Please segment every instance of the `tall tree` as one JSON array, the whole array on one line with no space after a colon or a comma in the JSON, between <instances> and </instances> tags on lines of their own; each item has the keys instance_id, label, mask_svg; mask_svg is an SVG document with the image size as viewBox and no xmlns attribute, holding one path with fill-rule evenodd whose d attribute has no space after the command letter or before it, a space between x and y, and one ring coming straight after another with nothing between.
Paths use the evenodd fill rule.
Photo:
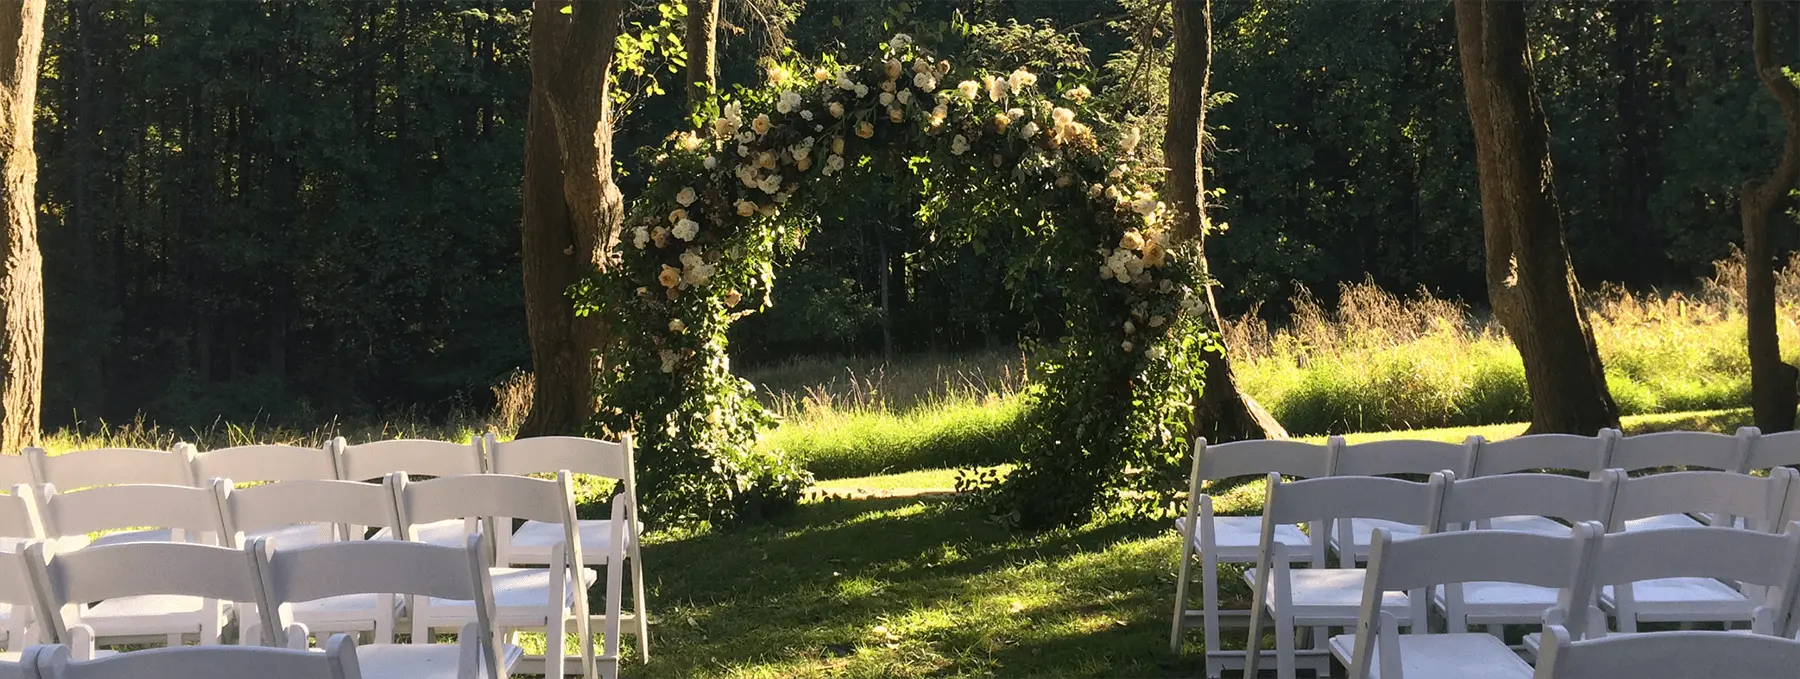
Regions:
<instances>
[{"instance_id":1,"label":"tall tree","mask_svg":"<svg viewBox=\"0 0 1800 679\"><path fill-rule=\"evenodd\" d=\"M43 35L45 0L0 0L0 162L4 167L0 183L0 220L5 230L4 270L0 274L0 372L0 451L12 453L38 440L42 384L44 315L42 259L38 244L35 191L37 176L37 160L34 145L34 121L38 67Z\"/></svg>"},{"instance_id":2,"label":"tall tree","mask_svg":"<svg viewBox=\"0 0 1800 679\"><path fill-rule=\"evenodd\" d=\"M1778 165L1767 179L1747 181L1740 191L1741 215L1746 258L1745 292L1754 423L1766 433L1793 430L1800 401L1800 370L1782 361L1779 344L1774 266L1778 255L1771 241L1769 220L1783 206L1800 175L1800 92L1774 58L1771 42L1771 20L1767 0L1752 0L1754 65L1763 84L1776 98L1786 123L1786 141Z\"/></svg>"},{"instance_id":3,"label":"tall tree","mask_svg":"<svg viewBox=\"0 0 1800 679\"><path fill-rule=\"evenodd\" d=\"M1600 428L1618 426L1618 408L1609 393L1592 331L1579 304L1579 289L1568 254L1562 218L1554 187L1547 118L1536 91L1526 29L1527 4L1509 0L1456 0L1454 7L1466 99L1475 139L1484 231L1487 289L1495 314L1522 356L1532 407L1531 433L1594 433Z\"/></svg>"},{"instance_id":4,"label":"tall tree","mask_svg":"<svg viewBox=\"0 0 1800 679\"><path fill-rule=\"evenodd\" d=\"M1169 109L1164 145L1166 162L1169 166L1166 195L1176 217L1172 234L1176 243L1190 246L1205 260L1204 118L1210 76L1211 42L1211 0L1173 0L1173 15L1175 50L1169 73ZM1216 442L1255 438L1286 438L1286 432L1278 422L1236 384L1231 366L1224 353L1206 353L1206 382L1195 413L1196 429L1193 433ZM1214 304L1209 304L1215 327L1223 327ZM1207 299L1213 301L1210 286Z\"/></svg>"},{"instance_id":5,"label":"tall tree","mask_svg":"<svg viewBox=\"0 0 1800 679\"><path fill-rule=\"evenodd\" d=\"M721 0L687 0L687 14L685 28L685 47L687 59L686 90L688 111L692 112L716 90L717 74L716 60L717 32Z\"/></svg>"},{"instance_id":6,"label":"tall tree","mask_svg":"<svg viewBox=\"0 0 1800 679\"><path fill-rule=\"evenodd\" d=\"M530 40L531 80L523 184L522 258L527 322L536 386L530 411L520 428L520 436L578 433L595 412L594 387L600 365L598 352L610 339L610 327L599 315L576 316L567 290L585 277L610 265L623 220L622 197L612 178L612 131L608 101L608 78L622 16L623 0L544 0L535 0Z\"/></svg>"}]
</instances>

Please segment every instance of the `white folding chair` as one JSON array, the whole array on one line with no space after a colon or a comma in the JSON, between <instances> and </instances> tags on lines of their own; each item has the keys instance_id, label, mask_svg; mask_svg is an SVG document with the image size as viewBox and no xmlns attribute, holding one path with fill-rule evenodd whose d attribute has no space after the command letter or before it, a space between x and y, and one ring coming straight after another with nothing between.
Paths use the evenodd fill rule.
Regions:
<instances>
[{"instance_id":1,"label":"white folding chair","mask_svg":"<svg viewBox=\"0 0 1800 679\"><path fill-rule=\"evenodd\" d=\"M60 550L78 547L89 534L106 533L93 541L94 546L140 542L193 542L216 545L222 526L212 489L181 485L132 484L97 487L64 494L52 486L44 487L39 511L47 537L58 541Z\"/></svg>"},{"instance_id":2,"label":"white folding chair","mask_svg":"<svg viewBox=\"0 0 1800 679\"><path fill-rule=\"evenodd\" d=\"M649 660L645 587L639 540L643 527L637 513L633 440L628 433L615 442L573 437L540 437L502 442L491 432L484 437L489 469L496 474L519 475L550 473L561 471L616 480L614 498L623 498L630 530L625 532L627 543L624 552L631 580L633 611L620 620L624 632L637 637L640 663ZM550 522L527 520L515 531L498 530L494 532L499 565L545 565L551 563L551 547L564 539L561 526ZM610 541L614 528L610 519L587 519L576 522L581 543L589 565L613 567L605 560L611 551Z\"/></svg>"},{"instance_id":3,"label":"white folding chair","mask_svg":"<svg viewBox=\"0 0 1800 679\"><path fill-rule=\"evenodd\" d=\"M1534 679L1591 679L1603 677L1629 677L1634 679L1770 679L1795 676L1800 665L1800 641L1779 637L1724 631L1681 631L1646 633L1573 641L1571 631L1559 625L1546 626L1546 642L1537 664Z\"/></svg>"},{"instance_id":4,"label":"white folding chair","mask_svg":"<svg viewBox=\"0 0 1800 679\"><path fill-rule=\"evenodd\" d=\"M267 538L273 548L286 550L343 540L362 540L368 526L390 528L398 524L390 486L338 480L293 480L247 487L234 487L230 481L216 480L212 488L221 511L227 545L246 549L258 536ZM290 619L320 633L370 633L372 643L393 643L403 601L390 593L361 593L291 604ZM253 604L242 605L239 618L244 626L261 625Z\"/></svg>"},{"instance_id":5,"label":"white folding chair","mask_svg":"<svg viewBox=\"0 0 1800 679\"><path fill-rule=\"evenodd\" d=\"M1391 539L1384 529L1376 533L1355 634L1335 636L1329 644L1334 656L1348 668L1351 679L1401 679L1408 674L1420 679L1529 678L1533 670L1501 640L1491 635L1451 629L1447 634L1398 634L1397 619L1378 605L1387 592L1411 591L1478 582L1506 582L1560 591L1564 605L1585 600L1585 590L1577 591L1586 581L1584 569L1601 527L1599 523L1581 522L1562 537L1503 531L1467 531L1425 535L1403 540Z\"/></svg>"},{"instance_id":6,"label":"white folding chair","mask_svg":"<svg viewBox=\"0 0 1800 679\"><path fill-rule=\"evenodd\" d=\"M38 480L33 455L29 449L18 455L0 455L0 487L11 488L22 484L33 486L39 485L43 482Z\"/></svg>"},{"instance_id":7,"label":"white folding chair","mask_svg":"<svg viewBox=\"0 0 1800 679\"><path fill-rule=\"evenodd\" d=\"M191 638L206 646L220 643L224 626L230 621L234 603L256 601L259 581L254 561L242 550L186 543L144 542L89 547L71 552L47 555L43 543L28 544L25 554L44 627L55 641L74 646L77 657L91 658L93 645L158 642L178 647ZM266 638L243 640L252 643L270 641Z\"/></svg>"},{"instance_id":8,"label":"white folding chair","mask_svg":"<svg viewBox=\"0 0 1800 679\"><path fill-rule=\"evenodd\" d=\"M1580 436L1564 434L1535 434L1494 441L1480 440L1476 451L1473 478L1522 472L1551 473L1561 471L1576 472L1596 479L1600 470L1605 469L1611 446L1611 436ZM1528 515L1496 517L1479 523L1478 528L1522 531L1556 535L1566 533L1567 527L1544 516Z\"/></svg>"},{"instance_id":9,"label":"white folding chair","mask_svg":"<svg viewBox=\"0 0 1800 679\"><path fill-rule=\"evenodd\" d=\"M190 487L195 485L184 444L178 444L176 452L129 448L111 448L76 451L50 456L42 448L27 448L25 454L31 461L40 484L67 492L110 486L147 484ZM186 537L179 532L164 529L107 534L94 541L97 545L131 541L186 541Z\"/></svg>"},{"instance_id":10,"label":"white folding chair","mask_svg":"<svg viewBox=\"0 0 1800 679\"><path fill-rule=\"evenodd\" d=\"M50 646L39 646L35 645L24 648L17 660L0 660L0 679L39 679L48 676L39 670L40 658L56 647Z\"/></svg>"},{"instance_id":11,"label":"white folding chair","mask_svg":"<svg viewBox=\"0 0 1800 679\"><path fill-rule=\"evenodd\" d=\"M1482 441L1479 436L1470 436L1461 445L1435 441L1399 439L1341 446L1337 453L1332 476L1349 476L1427 475L1442 470L1448 470L1458 478L1468 477L1473 469L1476 451ZM1395 538L1421 534L1421 525L1359 517L1348 520L1351 527L1346 536L1339 536L1340 530L1332 530L1330 545L1345 564L1365 562L1367 558L1372 530L1377 527L1386 528Z\"/></svg>"},{"instance_id":12,"label":"white folding chair","mask_svg":"<svg viewBox=\"0 0 1800 679\"><path fill-rule=\"evenodd\" d=\"M464 444L442 441L411 439L386 440L348 446L340 436L330 444L335 449L341 479L349 481L376 481L396 472L404 472L411 476L442 477L484 473L485 469L479 436ZM466 520L451 520L420 526L421 541L440 546L461 546L466 536L480 529L481 519L470 518ZM391 539L391 531L383 529L371 539Z\"/></svg>"},{"instance_id":13,"label":"white folding chair","mask_svg":"<svg viewBox=\"0 0 1800 679\"><path fill-rule=\"evenodd\" d=\"M1759 608L1768 608L1769 627L1753 629L1755 633L1772 634L1779 632L1771 627L1786 619L1788 599L1800 574L1800 527L1790 525L1782 534L1723 527L1666 528L1606 534L1601 540L1592 571L1601 610L1615 618L1619 633L1635 633L1639 623L1757 622ZM1584 622L1571 610L1567 627L1582 637L1602 636L1604 620Z\"/></svg>"},{"instance_id":14,"label":"white folding chair","mask_svg":"<svg viewBox=\"0 0 1800 679\"><path fill-rule=\"evenodd\" d=\"M0 550L17 551L25 542L44 539L45 535L37 497L31 486L26 484L19 484L12 487L12 492L8 495L0 495Z\"/></svg>"},{"instance_id":15,"label":"white folding chair","mask_svg":"<svg viewBox=\"0 0 1800 679\"><path fill-rule=\"evenodd\" d=\"M1570 526L1591 521L1602 531L1608 520L1621 475L1615 471L1596 480L1555 474L1523 473L1454 480L1448 485L1439 515L1439 530L1454 530L1495 517L1514 517L1530 510L1567 521L1569 525L1547 520L1557 530L1544 530L1533 524L1522 528L1503 527L1473 531L1530 534L1564 538L1570 535ZM1463 633L1472 625L1485 626L1499 638L1503 626L1510 624L1538 624L1546 610L1558 605L1565 583L1542 586L1516 581L1469 581L1445 584L1433 591L1433 606L1443 614L1448 632Z\"/></svg>"},{"instance_id":16,"label":"white folding chair","mask_svg":"<svg viewBox=\"0 0 1800 679\"><path fill-rule=\"evenodd\" d=\"M45 647L35 660L43 677L47 679L274 679L359 679L361 675L354 640L340 635L330 639L323 653L302 650L247 646L209 646L164 648L138 651L85 661L72 660L70 650L63 646Z\"/></svg>"},{"instance_id":17,"label":"white folding chair","mask_svg":"<svg viewBox=\"0 0 1800 679\"><path fill-rule=\"evenodd\" d=\"M571 474L562 470L555 481L496 474L451 476L412 483L404 473L396 473L392 484L402 533L417 542L419 524L471 517L491 517L508 526L513 518L541 521L558 527L564 537L551 546L550 565L544 568L495 567L489 570L494 596L493 621L496 629L511 634L522 629L544 630L547 638L543 673L549 676L569 675L565 649L569 623L573 620L582 656L582 675L592 676L595 665L587 592L592 574L586 567L583 548L577 534ZM429 630L458 627L472 619L474 611L466 602L419 598L410 612L415 643L429 636ZM609 614L603 621L608 653L599 659L608 678L617 677L621 568L609 566L606 597ZM608 540L608 562L622 566L626 526L623 517ZM623 500L614 502L622 515Z\"/></svg>"},{"instance_id":18,"label":"white folding chair","mask_svg":"<svg viewBox=\"0 0 1800 679\"><path fill-rule=\"evenodd\" d=\"M474 620L460 627L456 645L432 644L429 634L411 644L373 644L357 648L362 679L499 679L507 675L522 654L517 646L500 644L492 625L493 590L488 575L485 539L479 535L470 537L463 547L448 547L394 540L340 542L291 550L270 551L266 541L254 541L248 550L257 558L263 580L258 606L265 629L282 630L281 646L302 647L305 640L289 638L290 625L286 618L291 603L357 594L384 593L422 598L457 599L473 602Z\"/></svg>"},{"instance_id":19,"label":"white folding chair","mask_svg":"<svg viewBox=\"0 0 1800 679\"><path fill-rule=\"evenodd\" d=\"M22 550L25 545L21 543L20 549L0 551L0 633L4 638L4 648L11 653L17 653L40 640L37 617L37 602L28 561Z\"/></svg>"},{"instance_id":20,"label":"white folding chair","mask_svg":"<svg viewBox=\"0 0 1800 679\"><path fill-rule=\"evenodd\" d=\"M248 445L223 448L201 453L193 452L191 462L193 478L198 482L204 484L215 478L228 478L240 482L276 482L298 480L329 480L338 478L335 456L329 443L318 448L284 445Z\"/></svg>"},{"instance_id":21,"label":"white folding chair","mask_svg":"<svg viewBox=\"0 0 1800 679\"><path fill-rule=\"evenodd\" d=\"M1341 440L1334 437L1327 446L1288 440L1254 440L1210 445L1201 437L1194 444L1186 517L1177 519L1175 526L1182 539L1170 636L1171 652L1179 652L1184 628L1191 625L1198 612L1204 634L1208 676L1216 679L1224 669L1238 669L1243 656L1224 651L1220 640L1223 616L1246 617L1248 610L1222 611L1219 602L1218 563L1253 563L1258 559L1262 520L1260 516L1216 517L1213 499L1202 485L1239 477L1277 473L1287 477L1310 478L1330 476L1334 453ZM1324 562L1324 541L1312 542L1298 525L1284 524L1276 527L1271 539L1289 548L1283 555L1296 562ZM1189 584L1196 556L1199 560L1203 600L1200 612L1187 609ZM1317 544L1318 554L1308 554L1305 548Z\"/></svg>"},{"instance_id":22,"label":"white folding chair","mask_svg":"<svg viewBox=\"0 0 1800 679\"><path fill-rule=\"evenodd\" d=\"M1366 571L1352 568L1327 569L1319 562L1309 569L1292 569L1284 553L1288 548L1272 540L1277 525L1307 522L1314 526L1337 525L1339 533L1348 533L1348 518L1371 518L1425 526L1434 525L1450 474L1439 471L1422 483L1374 476L1337 476L1284 483L1278 474L1270 474L1268 498L1264 508L1261 552L1256 566L1244 575L1254 591L1243 675L1255 677L1261 655L1262 619L1266 608L1275 627L1277 668L1280 679L1294 679L1298 663L1294 640L1295 627L1342 627L1357 624ZM1410 626L1427 622L1424 595L1385 594L1379 607L1400 625ZM1325 539L1319 530L1312 531L1311 540ZM1320 656L1324 663L1318 670L1329 668L1329 656Z\"/></svg>"},{"instance_id":23,"label":"white folding chair","mask_svg":"<svg viewBox=\"0 0 1800 679\"><path fill-rule=\"evenodd\" d=\"M1735 435L1690 431L1662 432L1623 437L1617 430L1602 431L1614 439L1606 466L1629 473L1649 470L1704 470L1736 472L1744 467L1757 432L1754 428L1741 428ZM1625 530L1638 530L1648 528L1690 527L1700 524L1700 520L1686 514L1669 514L1633 519ZM1701 514L1706 523L1720 523L1724 518Z\"/></svg>"},{"instance_id":24,"label":"white folding chair","mask_svg":"<svg viewBox=\"0 0 1800 679\"><path fill-rule=\"evenodd\" d=\"M1800 431L1790 431L1764 435L1759 433L1753 440L1747 462L1744 466L1744 471L1766 470L1776 467L1784 467L1800 465Z\"/></svg>"}]
</instances>

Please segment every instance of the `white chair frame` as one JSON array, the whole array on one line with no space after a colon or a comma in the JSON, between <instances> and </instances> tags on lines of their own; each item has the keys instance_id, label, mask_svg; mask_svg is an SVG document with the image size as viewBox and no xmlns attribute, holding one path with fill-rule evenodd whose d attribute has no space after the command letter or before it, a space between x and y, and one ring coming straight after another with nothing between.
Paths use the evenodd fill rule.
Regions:
<instances>
[{"instance_id":1,"label":"white chair frame","mask_svg":"<svg viewBox=\"0 0 1800 679\"><path fill-rule=\"evenodd\" d=\"M74 647L77 658L92 658L94 645L107 638L116 643L139 643L153 639L174 647L193 637L202 645L218 645L234 610L230 604L257 600L260 580L254 561L241 550L185 543L150 542L95 546L61 554L47 555L43 542L28 544L25 553L38 610L43 612L44 629L53 640ZM165 609L198 604L198 611ZM274 640L266 637L248 642L266 643Z\"/></svg>"},{"instance_id":2,"label":"white chair frame","mask_svg":"<svg viewBox=\"0 0 1800 679\"><path fill-rule=\"evenodd\" d=\"M1336 454L1332 476L1383 476L1403 474L1427 475L1440 471L1450 471L1457 479L1471 475L1475 464L1476 453L1483 440L1478 436L1470 436L1461 444L1415 439L1388 440L1341 446ZM1340 555L1340 562L1346 566L1367 561L1373 528L1387 528L1396 538L1421 534L1423 526L1366 517L1347 519L1348 529L1340 528L1331 532L1329 546Z\"/></svg>"},{"instance_id":3,"label":"white chair frame","mask_svg":"<svg viewBox=\"0 0 1800 679\"><path fill-rule=\"evenodd\" d=\"M323 653L301 650L246 646L224 646L175 647L138 651L85 661L72 660L70 650L63 646L46 647L32 660L43 677L50 679L241 679L249 676L258 679L362 679L354 641L340 634L330 639Z\"/></svg>"},{"instance_id":4,"label":"white chair frame","mask_svg":"<svg viewBox=\"0 0 1800 679\"><path fill-rule=\"evenodd\" d=\"M1589 679L1595 677L1630 677L1634 679L1764 679L1794 676L1796 667L1800 667L1800 641L1780 637L1719 631L1680 631L1630 634L1574 642L1571 631L1559 625L1550 625L1546 627L1544 646L1533 679Z\"/></svg>"}]
</instances>

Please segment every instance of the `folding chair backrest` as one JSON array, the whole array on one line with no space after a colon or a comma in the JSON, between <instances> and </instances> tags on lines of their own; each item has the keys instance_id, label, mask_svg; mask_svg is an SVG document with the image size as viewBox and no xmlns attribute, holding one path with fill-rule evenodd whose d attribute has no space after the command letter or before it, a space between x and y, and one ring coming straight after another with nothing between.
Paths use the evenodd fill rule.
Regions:
<instances>
[{"instance_id":1,"label":"folding chair backrest","mask_svg":"<svg viewBox=\"0 0 1800 679\"><path fill-rule=\"evenodd\" d=\"M1622 530L1624 522L1653 516L1692 513L1703 513L1744 517L1752 528L1771 528L1784 515L1794 471L1782 468L1766 478L1723 471L1687 471L1621 478L1609 517L1611 531ZM1607 470L1608 474L1623 475L1623 470Z\"/></svg>"},{"instance_id":2,"label":"folding chair backrest","mask_svg":"<svg viewBox=\"0 0 1800 679\"><path fill-rule=\"evenodd\" d=\"M45 538L42 520L38 513L38 502L35 492L30 485L20 484L13 487L10 495L0 496L0 538L31 539L41 539Z\"/></svg>"},{"instance_id":3,"label":"folding chair backrest","mask_svg":"<svg viewBox=\"0 0 1800 679\"><path fill-rule=\"evenodd\" d=\"M1507 516L1538 515L1556 518L1571 522L1597 521L1605 525L1613 504L1618 481L1610 475L1598 480L1543 473L1518 473L1454 480L1448 485L1439 519L1443 525L1453 525Z\"/></svg>"},{"instance_id":4,"label":"folding chair backrest","mask_svg":"<svg viewBox=\"0 0 1800 679\"><path fill-rule=\"evenodd\" d=\"M104 531L134 528L167 528L218 534L223 530L221 517L212 489L187 486L135 484L91 488L70 493L48 492L43 503L43 520L48 537L75 536Z\"/></svg>"},{"instance_id":5,"label":"folding chair backrest","mask_svg":"<svg viewBox=\"0 0 1800 679\"><path fill-rule=\"evenodd\" d=\"M1634 679L1767 679L1793 676L1800 665L1800 640L1730 631L1680 631L1625 634L1573 642L1570 630L1558 625L1546 626L1534 679L1588 679L1596 677L1630 677Z\"/></svg>"},{"instance_id":6,"label":"folding chair backrest","mask_svg":"<svg viewBox=\"0 0 1800 679\"><path fill-rule=\"evenodd\" d=\"M338 479L335 457L328 445L317 448L283 445L248 445L225 448L196 454L192 462L194 479L202 485L215 478L227 478L242 482L278 482L296 480Z\"/></svg>"},{"instance_id":7,"label":"folding chair backrest","mask_svg":"<svg viewBox=\"0 0 1800 679\"><path fill-rule=\"evenodd\" d=\"M1433 522L1450 476L1434 473L1426 482L1413 482L1377 476L1336 476L1285 482L1276 474L1270 473L1268 499L1264 511L1265 520L1280 524L1307 522L1316 520L1357 518L1386 520L1425 526Z\"/></svg>"},{"instance_id":8,"label":"folding chair backrest","mask_svg":"<svg viewBox=\"0 0 1800 679\"><path fill-rule=\"evenodd\" d=\"M1290 440L1251 440L1209 445L1204 438L1196 440L1194 453L1201 481L1212 481L1250 475L1262 476L1274 472L1287 477L1314 478L1331 475L1334 453L1341 440L1334 437L1331 443L1323 445Z\"/></svg>"},{"instance_id":9,"label":"folding chair backrest","mask_svg":"<svg viewBox=\"0 0 1800 679\"><path fill-rule=\"evenodd\" d=\"M397 527L392 491L387 486L351 481L325 480L295 480L234 489L228 480L217 480L212 489L222 510L225 535L231 540L243 533L296 524L328 524L367 527L372 526Z\"/></svg>"},{"instance_id":10,"label":"folding chair backrest","mask_svg":"<svg viewBox=\"0 0 1800 679\"><path fill-rule=\"evenodd\" d=\"M52 626L54 639L69 640L68 619L62 612L66 606L121 597L143 595L180 595L235 602L254 602L260 597L260 580L254 559L243 550L186 543L164 542L141 542L93 546L54 555L46 561L44 543L33 543L25 549L27 563L34 569L33 581L41 608Z\"/></svg>"},{"instance_id":11,"label":"folding chair backrest","mask_svg":"<svg viewBox=\"0 0 1800 679\"><path fill-rule=\"evenodd\" d=\"M31 455L27 452L19 455L0 455L0 487L13 487L22 484L35 486L40 483L37 479Z\"/></svg>"},{"instance_id":12,"label":"folding chair backrest","mask_svg":"<svg viewBox=\"0 0 1800 679\"><path fill-rule=\"evenodd\" d=\"M478 441L462 444L442 441L410 439L380 441L344 446L339 442L339 468L342 480L357 481L375 480L394 472L436 477L483 473L483 465Z\"/></svg>"},{"instance_id":13,"label":"folding chair backrest","mask_svg":"<svg viewBox=\"0 0 1800 679\"><path fill-rule=\"evenodd\" d=\"M187 453L131 448L110 448L76 451L50 456L41 449L34 448L27 451L37 469L38 482L69 491L90 487L129 484L194 485Z\"/></svg>"},{"instance_id":14,"label":"folding chair backrest","mask_svg":"<svg viewBox=\"0 0 1800 679\"><path fill-rule=\"evenodd\" d=\"M1570 470L1589 474L1605 468L1610 440L1599 436L1590 437L1565 434L1537 434L1492 441L1482 441L1477 450L1473 476L1480 477L1526 471L1551 470Z\"/></svg>"},{"instance_id":15,"label":"folding chair backrest","mask_svg":"<svg viewBox=\"0 0 1800 679\"><path fill-rule=\"evenodd\" d=\"M1397 474L1428 474L1447 469L1459 477L1469 476L1474 463L1474 453L1480 442L1479 437L1472 437L1461 444L1422 440L1389 440L1342 446L1337 453L1333 476L1379 476Z\"/></svg>"},{"instance_id":16,"label":"folding chair backrest","mask_svg":"<svg viewBox=\"0 0 1800 679\"><path fill-rule=\"evenodd\" d=\"M1795 572L1796 559L1800 559L1800 528L1792 526L1780 534L1725 527L1685 527L1609 533L1600 539L1593 564L1593 579L1597 586L1610 585L1662 578L1694 577L1713 578L1787 589Z\"/></svg>"},{"instance_id":17,"label":"folding chair backrest","mask_svg":"<svg viewBox=\"0 0 1800 679\"><path fill-rule=\"evenodd\" d=\"M492 611L494 594L486 557L488 550L483 535L470 536L466 547L448 547L398 540L376 540L329 543L273 552L264 540L254 540L249 550L257 558L263 579L262 598L258 605L265 629L286 630L282 604L301 602L352 594L393 594L474 602L476 631L483 636L481 647L485 668L497 668L499 654L495 644Z\"/></svg>"},{"instance_id":18,"label":"folding chair backrest","mask_svg":"<svg viewBox=\"0 0 1800 679\"><path fill-rule=\"evenodd\" d=\"M566 473L559 472L558 481L499 474L478 474L442 477L423 481L412 481L405 473L397 473L391 486L402 527L452 519L492 517L506 517L556 523L572 520L573 495Z\"/></svg>"},{"instance_id":19,"label":"folding chair backrest","mask_svg":"<svg viewBox=\"0 0 1800 679\"><path fill-rule=\"evenodd\" d=\"M616 442L577 437L556 436L536 437L502 442L490 432L485 439L490 471L495 474L523 475L567 470L574 473L627 481L633 477L631 440L628 436Z\"/></svg>"},{"instance_id":20,"label":"folding chair backrest","mask_svg":"<svg viewBox=\"0 0 1800 679\"><path fill-rule=\"evenodd\" d=\"M253 646L181 646L134 651L86 661L71 661L68 647L51 647L37 660L45 679L240 679L250 677L261 679L358 679L361 674L352 637L335 634L326 645L325 652Z\"/></svg>"},{"instance_id":21,"label":"folding chair backrest","mask_svg":"<svg viewBox=\"0 0 1800 679\"><path fill-rule=\"evenodd\" d=\"M1662 432L1630 436L1619 436L1613 441L1607 467L1630 472L1658 468L1684 468L1729 471L1738 471L1747 459L1754 430L1741 430L1736 436L1707 432L1683 431Z\"/></svg>"},{"instance_id":22,"label":"folding chair backrest","mask_svg":"<svg viewBox=\"0 0 1800 679\"><path fill-rule=\"evenodd\" d=\"M1791 431L1773 434L1759 435L1753 441L1746 470L1758 470L1779 467L1800 465L1800 431Z\"/></svg>"},{"instance_id":23,"label":"folding chair backrest","mask_svg":"<svg viewBox=\"0 0 1800 679\"><path fill-rule=\"evenodd\" d=\"M40 679L51 675L40 669L40 658L45 656L57 648L52 646L34 646L25 647L17 660L0 660L0 679ZM63 646L63 652L67 654L67 649Z\"/></svg>"},{"instance_id":24,"label":"folding chair backrest","mask_svg":"<svg viewBox=\"0 0 1800 679\"><path fill-rule=\"evenodd\" d=\"M1396 540L1384 529L1377 528L1372 540L1367 587L1379 592L1415 590L1445 584L1477 582L1505 582L1551 588L1567 588L1578 580L1579 571L1602 528L1597 522L1581 522L1574 525L1569 536L1552 536L1530 533L1502 531L1458 531L1430 534Z\"/></svg>"}]
</instances>

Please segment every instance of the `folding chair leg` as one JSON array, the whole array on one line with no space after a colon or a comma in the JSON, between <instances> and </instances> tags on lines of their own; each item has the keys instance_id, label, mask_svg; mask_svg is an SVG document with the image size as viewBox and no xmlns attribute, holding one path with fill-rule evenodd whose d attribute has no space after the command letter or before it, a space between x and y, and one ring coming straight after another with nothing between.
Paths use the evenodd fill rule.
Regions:
<instances>
[{"instance_id":1,"label":"folding chair leg","mask_svg":"<svg viewBox=\"0 0 1800 679\"><path fill-rule=\"evenodd\" d=\"M633 599L634 615L637 621L637 641L640 655L639 662L649 662L650 652L645 587L642 565L634 538L632 553L628 561L634 588Z\"/></svg>"},{"instance_id":2,"label":"folding chair leg","mask_svg":"<svg viewBox=\"0 0 1800 679\"><path fill-rule=\"evenodd\" d=\"M1183 637L1183 627L1186 616L1189 583L1192 559L1188 549L1184 546L1181 552L1174 606L1174 610L1171 621L1170 644L1169 649L1172 654L1179 654ZM1209 644L1208 651L1212 648Z\"/></svg>"},{"instance_id":3,"label":"folding chair leg","mask_svg":"<svg viewBox=\"0 0 1800 679\"><path fill-rule=\"evenodd\" d=\"M1296 679L1297 667L1297 655L1295 645L1295 630L1293 618L1285 616L1276 617L1276 637L1277 667L1279 679Z\"/></svg>"},{"instance_id":4,"label":"folding chair leg","mask_svg":"<svg viewBox=\"0 0 1800 679\"><path fill-rule=\"evenodd\" d=\"M1216 557L1210 554L1202 554L1202 564L1201 569L1203 608L1203 632L1206 651L1214 651L1222 648L1221 635L1221 622ZM1215 679L1220 676L1221 668L1208 664L1208 676Z\"/></svg>"},{"instance_id":5,"label":"folding chair leg","mask_svg":"<svg viewBox=\"0 0 1800 679\"><path fill-rule=\"evenodd\" d=\"M551 616L550 626L545 630L545 643L544 672L546 679L561 679L567 676L567 646L568 640L566 632L567 616L559 614Z\"/></svg>"}]
</instances>

